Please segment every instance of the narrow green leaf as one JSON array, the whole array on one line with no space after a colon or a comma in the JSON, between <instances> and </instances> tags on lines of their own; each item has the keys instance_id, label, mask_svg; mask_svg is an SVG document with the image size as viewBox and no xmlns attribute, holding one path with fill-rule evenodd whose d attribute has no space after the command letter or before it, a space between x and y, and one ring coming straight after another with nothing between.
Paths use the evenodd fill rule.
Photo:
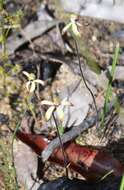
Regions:
<instances>
[{"instance_id":1,"label":"narrow green leaf","mask_svg":"<svg viewBox=\"0 0 124 190\"><path fill-rule=\"evenodd\" d=\"M122 177L120 188L119 190L124 190L124 174Z\"/></svg>"},{"instance_id":2,"label":"narrow green leaf","mask_svg":"<svg viewBox=\"0 0 124 190\"><path fill-rule=\"evenodd\" d=\"M112 95L112 84L114 77L115 71L119 56L119 54L120 48L118 43L115 49L115 52L113 58L112 67L110 73L110 77L107 88L105 98L104 106L102 116L101 126L103 127L104 125L105 120L105 116L108 110L108 103Z\"/></svg>"},{"instance_id":3,"label":"narrow green leaf","mask_svg":"<svg viewBox=\"0 0 124 190\"><path fill-rule=\"evenodd\" d=\"M61 125L58 126L58 127L60 135L63 135L64 131L64 127Z\"/></svg>"},{"instance_id":4,"label":"narrow green leaf","mask_svg":"<svg viewBox=\"0 0 124 190\"><path fill-rule=\"evenodd\" d=\"M4 40L4 39L3 35L0 35L0 42L1 44Z\"/></svg>"}]
</instances>

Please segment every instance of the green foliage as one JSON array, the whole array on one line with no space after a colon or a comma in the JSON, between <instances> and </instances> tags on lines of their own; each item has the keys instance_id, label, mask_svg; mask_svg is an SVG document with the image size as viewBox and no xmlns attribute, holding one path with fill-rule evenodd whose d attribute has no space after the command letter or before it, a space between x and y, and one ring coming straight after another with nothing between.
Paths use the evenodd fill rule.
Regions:
<instances>
[{"instance_id":1,"label":"green foliage","mask_svg":"<svg viewBox=\"0 0 124 190\"><path fill-rule=\"evenodd\" d=\"M119 56L120 48L119 44L118 43L115 49L115 52L113 58L112 66L109 77L109 80L105 96L105 100L103 110L102 117L101 126L104 127L105 117L108 110L108 104L113 94L112 88L112 84L114 77L115 71ZM117 105L117 110L118 108L118 101L116 101L115 105Z\"/></svg>"},{"instance_id":2,"label":"green foliage","mask_svg":"<svg viewBox=\"0 0 124 190\"><path fill-rule=\"evenodd\" d=\"M64 129L63 125L59 125L58 127L60 135L63 135L64 133Z\"/></svg>"},{"instance_id":3,"label":"green foliage","mask_svg":"<svg viewBox=\"0 0 124 190\"><path fill-rule=\"evenodd\" d=\"M2 139L0 141L0 152L1 156L0 154L1 159L0 160L1 160L0 163L0 172L2 176L3 174L3 182L6 190L15 190L16 184L15 180L14 169L12 164L11 149L10 145L6 143L6 141Z\"/></svg>"},{"instance_id":4,"label":"green foliage","mask_svg":"<svg viewBox=\"0 0 124 190\"><path fill-rule=\"evenodd\" d=\"M120 188L119 190L124 190L124 174L122 177Z\"/></svg>"},{"instance_id":5,"label":"green foliage","mask_svg":"<svg viewBox=\"0 0 124 190\"><path fill-rule=\"evenodd\" d=\"M15 77L16 76L17 76L21 69L21 67L17 65L13 66L9 62L6 47L7 38L9 34L10 30L21 27L20 26L20 22L22 17L22 12L18 11L12 14L13 13L8 13L6 9L6 1L4 0L0 0L0 46L2 47L2 51L0 53L0 58L2 62L2 64L0 67L0 95L1 99L11 96L11 94L17 93L18 89L20 87L19 83L17 86L17 81ZM9 139L4 139L4 138L0 140L0 158L1 162L0 167L0 172L2 176L3 174L3 182L6 190L16 190L18 189L18 185L16 179L16 173L15 168L13 164L13 157L11 149L12 151L12 146L9 141L11 140Z\"/></svg>"},{"instance_id":6,"label":"green foliage","mask_svg":"<svg viewBox=\"0 0 124 190\"><path fill-rule=\"evenodd\" d=\"M17 94L21 85L21 84L17 78L18 75L21 70L21 67L18 65L13 66L9 64L4 64L4 66L0 66L0 80L1 78L0 83L0 94L1 98L6 97L8 97L12 95L13 94ZM18 81L18 86L17 84Z\"/></svg>"},{"instance_id":7,"label":"green foliage","mask_svg":"<svg viewBox=\"0 0 124 190\"><path fill-rule=\"evenodd\" d=\"M0 44L2 48L2 52L0 54L0 58L3 62L3 66L0 66L0 76L1 80L0 82L1 90L0 88L1 95L5 97L8 96L13 92L13 94L16 90L17 86L15 82L17 82L16 81L13 76L18 74L19 73L21 69L19 65L12 66L10 62L9 64L8 57L6 49L6 43L9 32L11 30L14 28L19 28L20 26L20 22L23 14L22 13L20 10L12 14L11 12L11 14L6 11L6 3L4 0L0 0Z\"/></svg>"},{"instance_id":8,"label":"green foliage","mask_svg":"<svg viewBox=\"0 0 124 190\"><path fill-rule=\"evenodd\" d=\"M21 10L17 11L14 13L8 13L6 10L5 2L6 1L2 0L0 2L0 43L2 47L2 52L0 56L1 59L5 61L8 58L6 50L6 41L10 30L14 28L20 28L20 25L21 19L23 15L22 11Z\"/></svg>"}]
</instances>

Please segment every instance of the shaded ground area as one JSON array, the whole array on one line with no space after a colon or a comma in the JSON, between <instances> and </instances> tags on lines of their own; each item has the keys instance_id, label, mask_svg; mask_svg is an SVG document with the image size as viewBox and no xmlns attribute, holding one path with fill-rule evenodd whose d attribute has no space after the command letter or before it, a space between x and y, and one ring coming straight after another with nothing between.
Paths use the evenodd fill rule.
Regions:
<instances>
[{"instance_id":1,"label":"shaded ground area","mask_svg":"<svg viewBox=\"0 0 124 190\"><path fill-rule=\"evenodd\" d=\"M61 7L54 1L43 2L27 1L8 1L7 7L7 11L12 12L18 9L22 9L24 16L22 20L22 29L11 31L5 46L9 47L11 51L7 48L9 54L7 62L0 60L0 74L1 78L0 85L0 147L1 147L0 154L1 159L0 176L0 183L1 189L13 189L14 179L13 165L11 163L12 158L11 153L12 149L11 145L12 139L12 135L8 127L14 129L19 125L23 130L34 133L43 134L51 140L57 136L55 125L52 119L48 122L45 121L46 106L41 106L41 100L47 100L59 102L65 98L74 105L73 106L64 108L64 118L61 123L56 114L56 119L60 126L60 132L68 130L73 126L77 126L87 117L96 113L92 97L82 80L76 51L72 37L68 34L62 35L62 30L68 20L69 15L61 11ZM124 25L112 22L87 18L79 16L78 21L81 25L79 29L81 36L81 40L78 44L82 68L86 82L94 95L98 110L104 106L104 99L109 79L108 74L112 65L112 59L117 42L120 42L121 51L115 73L115 77L112 83L112 94L109 101L112 101L118 94L123 94L124 82L123 72L124 56L123 52L124 46L124 39L117 37L117 31L122 30ZM123 101L116 109L112 110L105 119L104 128L99 127L101 122L98 123L99 130L96 125L79 136L76 140L80 144L102 149L113 154L117 159L123 162L124 158L123 149L123 127L124 123L123 116ZM17 176L21 189L28 188L37 189L42 182L55 179L62 176L65 172L63 168L50 163L46 161L44 169L42 169L41 163L33 152L28 147L16 139L13 146L15 166L17 171ZM45 87L38 85L35 93L29 93L26 89L27 78L23 75L22 71L35 74L36 78L45 81ZM69 171L69 177L84 178L73 171ZM45 25L43 20L46 20ZM4 68L5 72L1 69Z\"/></svg>"}]
</instances>

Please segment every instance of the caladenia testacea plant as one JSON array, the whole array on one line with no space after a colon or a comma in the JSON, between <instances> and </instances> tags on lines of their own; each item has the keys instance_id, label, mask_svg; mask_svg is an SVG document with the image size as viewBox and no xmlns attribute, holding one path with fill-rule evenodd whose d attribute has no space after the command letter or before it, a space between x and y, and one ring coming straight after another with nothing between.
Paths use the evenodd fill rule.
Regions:
<instances>
[{"instance_id":1,"label":"caladenia testacea plant","mask_svg":"<svg viewBox=\"0 0 124 190\"><path fill-rule=\"evenodd\" d=\"M53 101L45 100L41 101L41 105L49 106L48 107L48 108L46 112L45 117L47 121L51 119L52 118L53 118L57 132L57 135L59 139L60 145L62 152L64 160L63 158L63 160L66 173L66 177L68 177L68 165L67 158L64 148L61 138L61 134L63 133L64 129L63 125L62 127L62 122L64 119L64 114L63 110L61 106L72 106L72 102L71 104L70 102L65 99L67 98L63 99L62 101L56 101L56 99L52 102ZM57 114L57 116L59 120L61 123L61 128L60 128L55 115L55 111Z\"/></svg>"},{"instance_id":2,"label":"caladenia testacea plant","mask_svg":"<svg viewBox=\"0 0 124 190\"><path fill-rule=\"evenodd\" d=\"M35 91L36 87L36 85L37 83L43 86L44 86L45 83L43 83L45 82L39 79L36 79L35 75L33 73L29 73L25 71L23 71L23 74L27 77L28 81L26 83L26 89L31 93Z\"/></svg>"},{"instance_id":3,"label":"caladenia testacea plant","mask_svg":"<svg viewBox=\"0 0 124 190\"><path fill-rule=\"evenodd\" d=\"M77 16L76 15L72 15L70 19L70 22L63 28L63 32L62 32L63 34L68 31L69 31L73 39L74 40L76 53L78 60L79 67L81 76L85 85L92 97L96 112L97 116L96 124L98 127L98 111L94 95L92 91L89 87L85 79L83 71L81 64L80 55L78 45L78 41L81 40L81 36L79 31L78 30L78 26L81 26L79 22L78 24Z\"/></svg>"},{"instance_id":4,"label":"caladenia testacea plant","mask_svg":"<svg viewBox=\"0 0 124 190\"><path fill-rule=\"evenodd\" d=\"M56 111L57 113L58 119L61 121L63 121L64 117L64 112L62 108L62 107L59 106L73 106L73 105L69 100L68 102L67 98L65 98L61 101L60 101L56 99L53 101L45 100L41 101L41 105L45 105L49 107L48 108L45 114L45 118L47 121L50 120L50 119L52 115L52 113Z\"/></svg>"},{"instance_id":5,"label":"caladenia testacea plant","mask_svg":"<svg viewBox=\"0 0 124 190\"><path fill-rule=\"evenodd\" d=\"M26 90L27 90L27 95L24 100L25 100L26 108L27 109L28 107L28 111L29 109L34 119L37 126L39 126L39 123L38 125L36 114L34 108L35 110L35 106L33 102L32 101L33 94L34 96L35 94L39 101L39 96L38 85L44 86L45 84L45 82L43 80L39 79L37 79L34 73L29 73L26 71L24 71L22 72L25 77L26 75L27 80L24 85ZM36 92L36 89L38 93L34 93Z\"/></svg>"}]
</instances>

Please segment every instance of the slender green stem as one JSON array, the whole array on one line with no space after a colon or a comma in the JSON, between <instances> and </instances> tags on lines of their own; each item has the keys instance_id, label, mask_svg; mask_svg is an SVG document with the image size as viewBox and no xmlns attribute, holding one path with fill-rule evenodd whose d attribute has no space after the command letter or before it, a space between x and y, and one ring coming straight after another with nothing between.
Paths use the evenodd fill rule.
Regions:
<instances>
[{"instance_id":1,"label":"slender green stem","mask_svg":"<svg viewBox=\"0 0 124 190\"><path fill-rule=\"evenodd\" d=\"M16 134L16 133L19 128L20 124L17 124L17 125L12 138L12 143L11 148L12 146L11 150L12 160L12 164L14 172L15 181L16 185L15 190L19 190L19 187L17 178L17 174L14 162L14 153L13 149L14 141Z\"/></svg>"},{"instance_id":2,"label":"slender green stem","mask_svg":"<svg viewBox=\"0 0 124 190\"><path fill-rule=\"evenodd\" d=\"M67 164L67 159L64 149L63 145L59 131L58 125L56 119L54 112L52 114L54 121L57 131L57 134L59 139L62 152L64 160L64 165L66 172L66 177L68 177L68 170L67 166L68 162Z\"/></svg>"},{"instance_id":3,"label":"slender green stem","mask_svg":"<svg viewBox=\"0 0 124 190\"><path fill-rule=\"evenodd\" d=\"M18 183L16 170L14 162L14 155L13 148L14 142L16 135L17 132L20 126L20 122L18 122L15 129L13 133L12 140L11 148L12 162L13 167L14 171L14 175L16 184L15 190L19 190L19 186ZM26 110L23 114L22 119L26 113Z\"/></svg>"}]
</instances>

